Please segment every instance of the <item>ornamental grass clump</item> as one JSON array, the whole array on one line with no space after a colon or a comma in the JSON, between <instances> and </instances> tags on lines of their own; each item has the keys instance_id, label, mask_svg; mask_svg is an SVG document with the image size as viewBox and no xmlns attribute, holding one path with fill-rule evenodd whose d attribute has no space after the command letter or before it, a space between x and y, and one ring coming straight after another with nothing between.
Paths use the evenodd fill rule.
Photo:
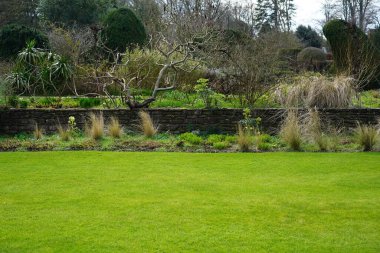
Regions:
<instances>
[{"instance_id":1,"label":"ornamental grass clump","mask_svg":"<svg viewBox=\"0 0 380 253\"><path fill-rule=\"evenodd\" d=\"M282 125L280 134L283 139L286 143L292 150L299 151L301 150L302 137L301 132L301 126L299 120L298 114L294 111L288 111L287 116L284 121Z\"/></svg>"},{"instance_id":2,"label":"ornamental grass clump","mask_svg":"<svg viewBox=\"0 0 380 253\"><path fill-rule=\"evenodd\" d=\"M153 137L158 131L158 129L155 125L152 119L148 113L144 111L140 111L139 113L140 121L140 128L144 135L145 136L149 138Z\"/></svg>"},{"instance_id":3,"label":"ornamental grass clump","mask_svg":"<svg viewBox=\"0 0 380 253\"><path fill-rule=\"evenodd\" d=\"M355 132L358 144L362 147L364 151L372 151L374 146L375 146L378 141L379 135L378 129L376 129L376 127L368 125L361 125L359 122L355 131Z\"/></svg>"},{"instance_id":4,"label":"ornamental grass clump","mask_svg":"<svg viewBox=\"0 0 380 253\"><path fill-rule=\"evenodd\" d=\"M254 140L254 136L250 128L249 127L245 127L240 124L239 123L238 130L238 134L237 139L239 150L243 152L248 152L253 145Z\"/></svg>"},{"instance_id":5,"label":"ornamental grass clump","mask_svg":"<svg viewBox=\"0 0 380 253\"><path fill-rule=\"evenodd\" d=\"M326 151L328 150L329 142L327 136L325 136L322 130L321 120L320 115L317 109L313 109L309 110L304 120L305 122L305 128L308 135L312 140L318 147L320 151Z\"/></svg>"},{"instance_id":6,"label":"ornamental grass clump","mask_svg":"<svg viewBox=\"0 0 380 253\"><path fill-rule=\"evenodd\" d=\"M61 140L64 141L69 141L71 137L71 133L69 129L65 129L60 125L58 125L57 128L58 134Z\"/></svg>"},{"instance_id":7,"label":"ornamental grass clump","mask_svg":"<svg viewBox=\"0 0 380 253\"><path fill-rule=\"evenodd\" d=\"M117 118L113 117L112 116L108 125L108 132L111 137L116 138L120 138L122 134L123 131L119 121Z\"/></svg>"},{"instance_id":8,"label":"ornamental grass clump","mask_svg":"<svg viewBox=\"0 0 380 253\"><path fill-rule=\"evenodd\" d=\"M86 124L86 132L89 136L90 137L95 140L99 140L103 138L104 134L104 119L102 114L101 114L98 116L97 116L93 113L91 114L90 115L90 120L89 124Z\"/></svg>"},{"instance_id":9,"label":"ornamental grass clump","mask_svg":"<svg viewBox=\"0 0 380 253\"><path fill-rule=\"evenodd\" d=\"M277 97L282 106L288 108L296 107L317 108L346 108L351 106L357 93L354 84L354 80L351 78L343 76L339 76L332 79L321 75L315 75L311 76L304 76L296 80L292 86L284 85L277 89L276 92Z\"/></svg>"},{"instance_id":10,"label":"ornamental grass clump","mask_svg":"<svg viewBox=\"0 0 380 253\"><path fill-rule=\"evenodd\" d=\"M42 139L43 135L43 131L42 128L39 127L37 123L36 123L34 128L33 135L36 140L38 140Z\"/></svg>"}]
</instances>

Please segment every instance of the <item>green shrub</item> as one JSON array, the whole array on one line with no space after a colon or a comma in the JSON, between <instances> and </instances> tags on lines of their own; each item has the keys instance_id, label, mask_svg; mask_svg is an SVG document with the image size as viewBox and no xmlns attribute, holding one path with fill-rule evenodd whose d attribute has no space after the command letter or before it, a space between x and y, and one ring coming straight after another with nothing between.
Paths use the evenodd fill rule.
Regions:
<instances>
[{"instance_id":1,"label":"green shrub","mask_svg":"<svg viewBox=\"0 0 380 253\"><path fill-rule=\"evenodd\" d=\"M197 83L194 87L194 89L203 102L206 108L217 107L218 107L220 103L225 97L223 94L220 94L212 90L208 83L209 81L208 79L200 78L197 82Z\"/></svg>"},{"instance_id":2,"label":"green shrub","mask_svg":"<svg viewBox=\"0 0 380 253\"><path fill-rule=\"evenodd\" d=\"M216 150L221 150L225 149L229 147L229 143L224 141L220 141L222 142L217 142L213 143L213 148L218 149Z\"/></svg>"},{"instance_id":3,"label":"green shrub","mask_svg":"<svg viewBox=\"0 0 380 253\"><path fill-rule=\"evenodd\" d=\"M68 1L56 0L41 0L39 2L38 11L41 16L40 16L43 20L47 20L53 23L57 23L60 25L72 25L77 24L82 25L86 25L95 23L98 19L99 14L102 10L98 0L72 0Z\"/></svg>"},{"instance_id":4,"label":"green shrub","mask_svg":"<svg viewBox=\"0 0 380 253\"><path fill-rule=\"evenodd\" d=\"M296 35L300 40L306 47L312 47L321 48L323 40L321 36L313 29L309 26L308 27L301 25L297 27L296 31Z\"/></svg>"},{"instance_id":5,"label":"green shrub","mask_svg":"<svg viewBox=\"0 0 380 253\"><path fill-rule=\"evenodd\" d=\"M92 108L100 105L101 103L101 99L97 98L80 98L79 100L79 104L81 108Z\"/></svg>"},{"instance_id":6,"label":"green shrub","mask_svg":"<svg viewBox=\"0 0 380 253\"><path fill-rule=\"evenodd\" d=\"M223 142L225 140L225 136L224 135L212 134L213 135L209 135L206 142L208 143L206 144L213 144L219 142Z\"/></svg>"},{"instance_id":7,"label":"green shrub","mask_svg":"<svg viewBox=\"0 0 380 253\"><path fill-rule=\"evenodd\" d=\"M229 135L225 137L225 141L231 144L234 143L236 143L237 139L237 138L238 137Z\"/></svg>"},{"instance_id":8,"label":"green shrub","mask_svg":"<svg viewBox=\"0 0 380 253\"><path fill-rule=\"evenodd\" d=\"M46 36L36 29L27 27L22 25L11 24L5 26L0 29L0 58L8 58L16 56L26 45L28 41L34 40L36 43L36 47L41 48L46 48L48 45L48 40Z\"/></svg>"},{"instance_id":9,"label":"green shrub","mask_svg":"<svg viewBox=\"0 0 380 253\"><path fill-rule=\"evenodd\" d=\"M263 142L259 142L261 143L258 143L257 148L258 150L263 151L267 151L271 150L272 146L270 143Z\"/></svg>"},{"instance_id":10,"label":"green shrub","mask_svg":"<svg viewBox=\"0 0 380 253\"><path fill-rule=\"evenodd\" d=\"M29 104L30 103L26 100L21 99L20 98L19 103L20 108L27 108Z\"/></svg>"},{"instance_id":11,"label":"green shrub","mask_svg":"<svg viewBox=\"0 0 380 253\"><path fill-rule=\"evenodd\" d=\"M192 145L198 145L202 143L203 141L203 139L199 136L193 133L184 133L180 135L179 136L178 138L182 141L183 141Z\"/></svg>"},{"instance_id":12,"label":"green shrub","mask_svg":"<svg viewBox=\"0 0 380 253\"><path fill-rule=\"evenodd\" d=\"M23 94L31 94L56 95L60 96L67 87L68 82L72 80L74 72L74 67L68 59L59 55L47 51L36 47L37 41L33 40L26 43L26 46L18 55L16 64L11 74L8 78L14 89Z\"/></svg>"},{"instance_id":13,"label":"green shrub","mask_svg":"<svg viewBox=\"0 0 380 253\"><path fill-rule=\"evenodd\" d=\"M103 24L104 28L102 35L102 37L107 47L122 52L124 52L128 46L128 48L138 45L143 45L147 40L147 35L144 26L140 20L135 15L132 10L125 8L122 8L112 11L107 15Z\"/></svg>"},{"instance_id":14,"label":"green shrub","mask_svg":"<svg viewBox=\"0 0 380 253\"><path fill-rule=\"evenodd\" d=\"M19 98L16 96L13 96L9 97L7 101L7 105L8 105L13 108L18 108L19 106Z\"/></svg>"},{"instance_id":15,"label":"green shrub","mask_svg":"<svg viewBox=\"0 0 380 253\"><path fill-rule=\"evenodd\" d=\"M62 100L58 98L52 97L45 97L37 101L37 106L35 107L49 107L58 108L62 107Z\"/></svg>"}]
</instances>

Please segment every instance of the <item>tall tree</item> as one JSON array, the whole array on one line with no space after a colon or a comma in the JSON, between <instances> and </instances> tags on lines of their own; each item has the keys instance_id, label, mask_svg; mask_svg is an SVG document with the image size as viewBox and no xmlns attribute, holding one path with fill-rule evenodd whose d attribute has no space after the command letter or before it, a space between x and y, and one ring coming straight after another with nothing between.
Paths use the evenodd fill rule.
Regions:
<instances>
[{"instance_id":1,"label":"tall tree","mask_svg":"<svg viewBox=\"0 0 380 253\"><path fill-rule=\"evenodd\" d=\"M301 25L297 27L296 31L296 35L304 45L306 47L314 47L321 48L322 44L323 41L321 36L314 30L309 26L308 27Z\"/></svg>"},{"instance_id":2,"label":"tall tree","mask_svg":"<svg viewBox=\"0 0 380 253\"><path fill-rule=\"evenodd\" d=\"M262 30L263 25L267 26L269 25L276 30L281 31L291 31L292 22L295 12L295 6L292 0L258 0L256 11L256 29Z\"/></svg>"},{"instance_id":3,"label":"tall tree","mask_svg":"<svg viewBox=\"0 0 380 253\"><path fill-rule=\"evenodd\" d=\"M5 0L0 2L0 26L11 23L17 23L26 25L33 26L37 24L37 14L36 9L38 4L38 0Z\"/></svg>"},{"instance_id":4,"label":"tall tree","mask_svg":"<svg viewBox=\"0 0 380 253\"><path fill-rule=\"evenodd\" d=\"M325 23L332 19L340 18L352 24L354 24L364 31L367 31L369 27L376 25L379 16L380 10L379 6L380 2L379 0L336 0L330 1L326 0L325 4L323 6L323 10L325 14L325 19L323 23Z\"/></svg>"}]
</instances>

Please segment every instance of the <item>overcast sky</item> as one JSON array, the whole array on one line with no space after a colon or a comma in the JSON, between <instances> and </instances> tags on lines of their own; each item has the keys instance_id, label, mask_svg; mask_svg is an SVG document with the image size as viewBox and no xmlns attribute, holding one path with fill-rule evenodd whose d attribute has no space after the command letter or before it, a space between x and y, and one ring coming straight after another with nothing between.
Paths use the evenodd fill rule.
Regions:
<instances>
[{"instance_id":1,"label":"overcast sky","mask_svg":"<svg viewBox=\"0 0 380 253\"><path fill-rule=\"evenodd\" d=\"M297 8L296 12L295 21L295 22L297 26L301 24L305 25L309 25L313 27L317 26L317 22L316 21L323 18L322 9L321 11L322 7L323 0L294 0L295 3Z\"/></svg>"}]
</instances>

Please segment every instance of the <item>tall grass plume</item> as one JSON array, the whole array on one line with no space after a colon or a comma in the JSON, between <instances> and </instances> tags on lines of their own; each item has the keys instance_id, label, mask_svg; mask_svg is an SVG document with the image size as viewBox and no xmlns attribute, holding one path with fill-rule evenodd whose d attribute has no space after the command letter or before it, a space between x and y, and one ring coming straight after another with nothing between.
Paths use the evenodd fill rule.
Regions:
<instances>
[{"instance_id":1,"label":"tall grass plume","mask_svg":"<svg viewBox=\"0 0 380 253\"><path fill-rule=\"evenodd\" d=\"M85 130L88 136L95 140L98 140L103 138L104 134L104 119L102 114L99 114L98 116L93 113L90 114L90 119L89 123L86 124L86 130Z\"/></svg>"},{"instance_id":2,"label":"tall grass plume","mask_svg":"<svg viewBox=\"0 0 380 253\"><path fill-rule=\"evenodd\" d=\"M305 128L307 133L311 138L313 142L317 145L320 151L326 151L328 150L329 142L327 136L325 136L322 130L322 127L320 115L317 109L315 108L309 110L304 120L305 124Z\"/></svg>"},{"instance_id":3,"label":"tall grass plume","mask_svg":"<svg viewBox=\"0 0 380 253\"><path fill-rule=\"evenodd\" d=\"M243 127L240 123L238 126L238 133L237 140L238 146L240 151L244 152L248 152L253 145L254 140L253 135L249 128Z\"/></svg>"},{"instance_id":4,"label":"tall grass plume","mask_svg":"<svg viewBox=\"0 0 380 253\"><path fill-rule=\"evenodd\" d=\"M112 116L108 125L108 132L111 137L116 138L120 138L122 134L123 131L119 121L117 118L113 117Z\"/></svg>"},{"instance_id":5,"label":"tall grass plume","mask_svg":"<svg viewBox=\"0 0 380 253\"><path fill-rule=\"evenodd\" d=\"M301 127L299 119L297 112L293 111L288 111L287 116L283 122L281 129L280 134L283 139L292 150L299 151L301 148L302 136L301 131Z\"/></svg>"},{"instance_id":6,"label":"tall grass plume","mask_svg":"<svg viewBox=\"0 0 380 253\"><path fill-rule=\"evenodd\" d=\"M358 123L356 128L355 131L358 144L362 147L364 151L372 151L374 146L375 146L378 141L379 135L378 129L375 126L365 125Z\"/></svg>"},{"instance_id":7,"label":"tall grass plume","mask_svg":"<svg viewBox=\"0 0 380 253\"><path fill-rule=\"evenodd\" d=\"M158 131L158 129L155 125L152 119L148 113L144 111L140 111L138 115L139 115L140 121L140 128L144 135L144 136L149 137L149 138L154 136Z\"/></svg>"},{"instance_id":8,"label":"tall grass plume","mask_svg":"<svg viewBox=\"0 0 380 253\"><path fill-rule=\"evenodd\" d=\"M36 123L34 128L33 135L36 140L42 139L43 135L43 131L42 128L39 127L37 123Z\"/></svg>"}]
</instances>

